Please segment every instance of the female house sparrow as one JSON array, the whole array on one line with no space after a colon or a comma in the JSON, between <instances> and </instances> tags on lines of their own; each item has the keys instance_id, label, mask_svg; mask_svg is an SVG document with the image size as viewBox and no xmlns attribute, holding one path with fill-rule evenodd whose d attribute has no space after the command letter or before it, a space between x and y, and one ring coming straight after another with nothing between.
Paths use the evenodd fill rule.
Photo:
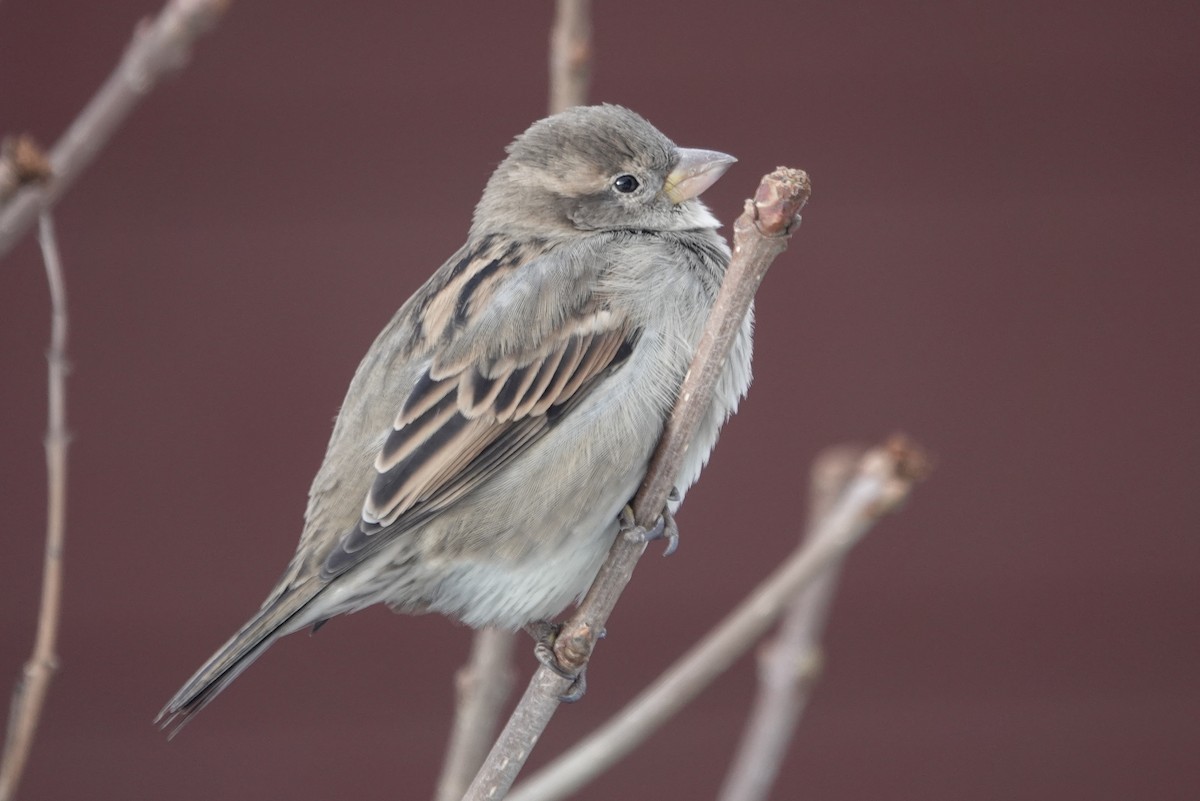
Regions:
<instances>
[{"instance_id":1,"label":"female house sparrow","mask_svg":"<svg viewBox=\"0 0 1200 801\"><path fill-rule=\"evenodd\" d=\"M375 341L354 375L310 494L301 541L284 575L259 610L172 698L159 717L183 725L280 636L380 602L403 612L438 611L472 626L519 627L554 616L587 591L617 534L619 513L635 494L682 382L731 254L714 218L698 198L735 160L719 152L678 148L642 117L620 106L578 107L535 123L511 144L477 205L466 243L403 305ZM734 411L750 382L751 317L744 322L704 422L690 447L677 482L680 495L696 480L726 418Z\"/></svg>"}]
</instances>

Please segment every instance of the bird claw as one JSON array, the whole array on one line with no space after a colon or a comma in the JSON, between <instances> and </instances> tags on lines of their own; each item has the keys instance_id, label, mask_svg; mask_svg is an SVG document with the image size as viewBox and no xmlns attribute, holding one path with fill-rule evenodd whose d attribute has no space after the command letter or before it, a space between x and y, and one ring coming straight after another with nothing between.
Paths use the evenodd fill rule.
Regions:
<instances>
[{"instance_id":1,"label":"bird claw","mask_svg":"<svg viewBox=\"0 0 1200 801\"><path fill-rule=\"evenodd\" d=\"M619 516L620 527L626 537L632 541L649 542L661 539L666 540L666 546L663 552L663 556L669 556L677 550L679 543L679 528L669 508L665 506L661 514L652 529L646 530L639 528L634 521L631 507L625 506ZM678 492L674 488L672 493L678 501Z\"/></svg>"},{"instance_id":2,"label":"bird claw","mask_svg":"<svg viewBox=\"0 0 1200 801\"><path fill-rule=\"evenodd\" d=\"M587 688L586 675L586 665L576 673L564 668L557 659L553 646L562 626L546 621L537 621L526 626L526 631L535 639L534 656L543 665L558 675L573 681L559 697L561 703L575 703L584 697Z\"/></svg>"},{"instance_id":3,"label":"bird claw","mask_svg":"<svg viewBox=\"0 0 1200 801\"><path fill-rule=\"evenodd\" d=\"M618 515L619 528L623 532L628 532L634 530L637 526L631 504L626 504L620 511Z\"/></svg>"}]
</instances>

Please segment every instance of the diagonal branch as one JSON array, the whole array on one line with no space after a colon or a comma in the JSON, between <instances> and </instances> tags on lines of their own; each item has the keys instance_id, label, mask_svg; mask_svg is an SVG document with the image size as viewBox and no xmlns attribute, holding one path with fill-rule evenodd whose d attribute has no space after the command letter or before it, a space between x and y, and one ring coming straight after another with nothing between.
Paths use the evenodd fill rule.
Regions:
<instances>
[{"instance_id":1,"label":"diagonal branch","mask_svg":"<svg viewBox=\"0 0 1200 801\"><path fill-rule=\"evenodd\" d=\"M161 78L185 65L195 40L216 24L232 0L168 0L156 18L141 21L115 69L50 152L49 161L53 177L46 183L25 186L0 208L0 259L12 248L41 212L51 208L107 143L119 125Z\"/></svg>"},{"instance_id":2,"label":"diagonal branch","mask_svg":"<svg viewBox=\"0 0 1200 801\"><path fill-rule=\"evenodd\" d=\"M856 473L807 542L773 572L711 632L603 726L521 785L509 797L509 801L549 801L567 796L637 747L658 727L689 702L763 635L800 590L825 575L830 565L840 559L880 517L896 508L906 497L915 482L924 476L927 463L919 448L898 437L866 454L857 466Z\"/></svg>"},{"instance_id":3,"label":"diagonal branch","mask_svg":"<svg viewBox=\"0 0 1200 801\"><path fill-rule=\"evenodd\" d=\"M0 769L0 801L13 799L28 758L51 678L57 666L56 645L59 625L62 588L62 556L65 534L68 433L66 422L66 378L69 368L66 353L68 330L65 284L51 217L47 214L41 217L39 236L51 298L51 340L48 352L48 424L45 444L47 467L47 527L41 596L36 637L32 653L14 690Z\"/></svg>"},{"instance_id":4,"label":"diagonal branch","mask_svg":"<svg viewBox=\"0 0 1200 801\"><path fill-rule=\"evenodd\" d=\"M821 671L823 661L820 643L840 572L843 556L834 559L824 571L801 589L789 603L774 641L763 644L759 650L759 689L735 759L718 796L718 801L756 801L767 798L810 693ZM819 455L812 469L808 520L802 547L814 540L822 524L861 462L862 450L844 446L829 449Z\"/></svg>"},{"instance_id":5,"label":"diagonal branch","mask_svg":"<svg viewBox=\"0 0 1200 801\"><path fill-rule=\"evenodd\" d=\"M606 561L581 605L561 629L553 647L558 664L575 673L582 669L620 594L632 576L633 568L646 547L645 535L663 509L688 445L711 398L713 389L729 353L735 333L746 314L757 289L773 259L786 248L787 241L799 220L798 214L811 192L808 176L800 170L780 168L764 178L753 201L748 200L744 211L735 224L733 257L673 411L649 467L648 474L633 503L636 527L617 537ZM503 798L572 681L543 666L536 671L526 691L465 797L473 801Z\"/></svg>"}]
</instances>

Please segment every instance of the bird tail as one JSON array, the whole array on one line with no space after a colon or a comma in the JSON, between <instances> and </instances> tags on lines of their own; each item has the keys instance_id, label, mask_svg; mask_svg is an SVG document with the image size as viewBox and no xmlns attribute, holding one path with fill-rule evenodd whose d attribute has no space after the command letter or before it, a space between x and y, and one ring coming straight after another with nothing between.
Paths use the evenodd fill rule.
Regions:
<instances>
[{"instance_id":1,"label":"bird tail","mask_svg":"<svg viewBox=\"0 0 1200 801\"><path fill-rule=\"evenodd\" d=\"M269 601L183 685L157 716L156 723L169 730L172 737L197 713L204 707L269 647L277 638L293 630L287 626L317 595L323 587L319 581L313 580L299 586L291 588L282 595Z\"/></svg>"}]
</instances>

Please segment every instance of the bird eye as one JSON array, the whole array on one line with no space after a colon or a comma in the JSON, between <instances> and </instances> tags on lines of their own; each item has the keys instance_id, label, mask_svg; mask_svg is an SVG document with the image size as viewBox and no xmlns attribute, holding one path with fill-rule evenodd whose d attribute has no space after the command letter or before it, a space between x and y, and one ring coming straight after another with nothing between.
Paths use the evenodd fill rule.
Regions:
<instances>
[{"instance_id":1,"label":"bird eye","mask_svg":"<svg viewBox=\"0 0 1200 801\"><path fill-rule=\"evenodd\" d=\"M636 191L640 185L637 179L631 175L625 174L616 178L613 184L614 189L619 192L627 194Z\"/></svg>"}]
</instances>

